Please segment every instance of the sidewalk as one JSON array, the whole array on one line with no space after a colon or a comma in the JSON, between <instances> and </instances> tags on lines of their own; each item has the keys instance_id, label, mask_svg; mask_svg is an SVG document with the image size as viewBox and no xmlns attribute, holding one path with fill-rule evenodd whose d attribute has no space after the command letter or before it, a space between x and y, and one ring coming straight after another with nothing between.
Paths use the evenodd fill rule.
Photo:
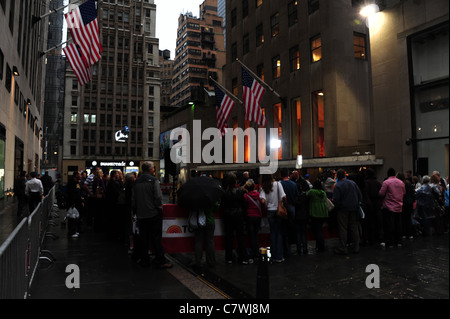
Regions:
<instances>
[{"instance_id":1,"label":"sidewalk","mask_svg":"<svg viewBox=\"0 0 450 319\"><path fill-rule=\"evenodd\" d=\"M117 242L106 239L105 234L87 230L76 239L67 238L66 229L59 226L50 226L50 231L57 235L58 239L46 238L45 246L56 258L53 262L41 261L32 284L29 299L173 299L182 300L215 299L255 299L258 264L243 265L237 264L225 264L224 251L216 252L217 266L212 269L206 268L196 272L190 267L193 261L193 253L174 254L166 256L174 262L174 268L166 270L143 268L132 261L125 247ZM341 256L333 255L331 248L334 244L334 238L327 241L327 251L303 256L291 256L282 264L269 264L270 299L449 299L449 241L448 234L426 238L416 238L407 242L403 247L383 250L378 246L361 247L360 253ZM69 274L65 270L68 264L77 264L80 269L80 288L67 289L65 282ZM370 273L365 270L369 264L376 264L380 271L380 288L366 288L366 279ZM314 241L309 241L310 251L314 251ZM60 222L66 211L60 211Z\"/></svg>"}]
</instances>

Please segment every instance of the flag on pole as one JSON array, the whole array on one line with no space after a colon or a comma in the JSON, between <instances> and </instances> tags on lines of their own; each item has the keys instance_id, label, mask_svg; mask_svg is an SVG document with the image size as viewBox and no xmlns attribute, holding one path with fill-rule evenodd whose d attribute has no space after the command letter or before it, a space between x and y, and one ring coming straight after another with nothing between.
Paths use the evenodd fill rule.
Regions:
<instances>
[{"instance_id":1,"label":"flag on pole","mask_svg":"<svg viewBox=\"0 0 450 319\"><path fill-rule=\"evenodd\" d=\"M86 60L80 53L78 48L76 44L72 43L66 46L63 50L81 86L82 86L91 80L92 78L90 69Z\"/></svg>"},{"instance_id":2,"label":"flag on pole","mask_svg":"<svg viewBox=\"0 0 450 319\"><path fill-rule=\"evenodd\" d=\"M259 105L262 97L265 92L264 87L256 80L242 67L242 74L243 96L245 112L245 119L249 121L254 122L264 127L266 126L267 122L263 112Z\"/></svg>"},{"instance_id":3,"label":"flag on pole","mask_svg":"<svg viewBox=\"0 0 450 319\"><path fill-rule=\"evenodd\" d=\"M214 84L215 90L215 94L217 103L216 108L217 126L223 136L225 133L227 126L227 122L235 103L231 97L221 90L218 85Z\"/></svg>"},{"instance_id":4,"label":"flag on pole","mask_svg":"<svg viewBox=\"0 0 450 319\"><path fill-rule=\"evenodd\" d=\"M100 41L96 5L94 0L88 0L65 15L67 23L72 35L74 42L79 45L80 53L85 57L88 64L90 66L96 63L101 58L101 54L103 50Z\"/></svg>"}]
</instances>

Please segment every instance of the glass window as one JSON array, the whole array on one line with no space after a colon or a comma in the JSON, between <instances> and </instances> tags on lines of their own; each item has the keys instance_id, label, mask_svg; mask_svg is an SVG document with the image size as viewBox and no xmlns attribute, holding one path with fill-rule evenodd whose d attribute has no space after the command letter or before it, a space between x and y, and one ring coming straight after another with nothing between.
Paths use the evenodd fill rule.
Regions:
<instances>
[{"instance_id":1,"label":"glass window","mask_svg":"<svg viewBox=\"0 0 450 319\"><path fill-rule=\"evenodd\" d=\"M299 47L298 46L294 46L296 47L292 47L289 52L290 58L290 71L292 72L300 69L299 49Z\"/></svg>"},{"instance_id":2,"label":"glass window","mask_svg":"<svg viewBox=\"0 0 450 319\"><path fill-rule=\"evenodd\" d=\"M264 43L263 25L261 24L256 27L256 45L257 47Z\"/></svg>"},{"instance_id":3,"label":"glass window","mask_svg":"<svg viewBox=\"0 0 450 319\"><path fill-rule=\"evenodd\" d=\"M298 2L297 0L293 0L288 3L288 25L289 27L293 25L298 22L297 8Z\"/></svg>"},{"instance_id":4,"label":"glass window","mask_svg":"<svg viewBox=\"0 0 450 319\"><path fill-rule=\"evenodd\" d=\"M243 0L242 3L242 18L244 18L248 16L248 0Z\"/></svg>"},{"instance_id":5,"label":"glass window","mask_svg":"<svg viewBox=\"0 0 450 319\"><path fill-rule=\"evenodd\" d=\"M353 36L354 44L354 56L357 60L358 59L366 60L366 37L364 34L358 33L355 32Z\"/></svg>"},{"instance_id":6,"label":"glass window","mask_svg":"<svg viewBox=\"0 0 450 319\"><path fill-rule=\"evenodd\" d=\"M276 37L279 33L279 14L278 12L271 16L271 33L272 37Z\"/></svg>"},{"instance_id":7,"label":"glass window","mask_svg":"<svg viewBox=\"0 0 450 319\"><path fill-rule=\"evenodd\" d=\"M300 98L294 98L292 101L292 110L293 114L292 119L295 121L293 127L294 127L293 134L294 134L293 139L293 145L292 143L293 149L293 154L301 155L302 153L301 129L301 105Z\"/></svg>"},{"instance_id":8,"label":"glass window","mask_svg":"<svg viewBox=\"0 0 450 319\"><path fill-rule=\"evenodd\" d=\"M255 5L256 7L260 7L263 3L263 0L255 0Z\"/></svg>"},{"instance_id":9,"label":"glass window","mask_svg":"<svg viewBox=\"0 0 450 319\"><path fill-rule=\"evenodd\" d=\"M273 105L273 128L276 128L277 130L278 135L275 137L270 137L273 138L278 138L279 141L282 141L282 108L281 103L280 103ZM280 160L282 159L282 143L280 143L278 148L278 152L274 153L277 154L277 159Z\"/></svg>"},{"instance_id":10,"label":"glass window","mask_svg":"<svg viewBox=\"0 0 450 319\"><path fill-rule=\"evenodd\" d=\"M245 36L244 34L243 41L243 55L247 54L248 53L250 49L249 42L249 36L247 33Z\"/></svg>"},{"instance_id":11,"label":"glass window","mask_svg":"<svg viewBox=\"0 0 450 319\"><path fill-rule=\"evenodd\" d=\"M280 56L277 56L272 58L272 73L273 79L279 79L281 75L281 63Z\"/></svg>"},{"instance_id":12,"label":"glass window","mask_svg":"<svg viewBox=\"0 0 450 319\"><path fill-rule=\"evenodd\" d=\"M312 97L313 107L313 121L314 143L314 157L325 157L325 141L324 130L325 126L324 119L324 105L323 92L314 92Z\"/></svg>"},{"instance_id":13,"label":"glass window","mask_svg":"<svg viewBox=\"0 0 450 319\"><path fill-rule=\"evenodd\" d=\"M84 123L89 123L89 119L90 115L88 114L84 114Z\"/></svg>"},{"instance_id":14,"label":"glass window","mask_svg":"<svg viewBox=\"0 0 450 319\"><path fill-rule=\"evenodd\" d=\"M257 67L257 76L263 80L264 82L265 77L264 70L264 66L263 64L259 64Z\"/></svg>"},{"instance_id":15,"label":"glass window","mask_svg":"<svg viewBox=\"0 0 450 319\"><path fill-rule=\"evenodd\" d=\"M322 58L321 40L321 36L319 35L311 39L311 61L314 62L320 61Z\"/></svg>"},{"instance_id":16,"label":"glass window","mask_svg":"<svg viewBox=\"0 0 450 319\"><path fill-rule=\"evenodd\" d=\"M235 7L231 12L231 27L232 27L236 26L237 22L237 10Z\"/></svg>"},{"instance_id":17,"label":"glass window","mask_svg":"<svg viewBox=\"0 0 450 319\"><path fill-rule=\"evenodd\" d=\"M319 0L308 0L308 13L311 14L318 10L319 10Z\"/></svg>"},{"instance_id":18,"label":"glass window","mask_svg":"<svg viewBox=\"0 0 450 319\"><path fill-rule=\"evenodd\" d=\"M72 124L76 124L77 122L77 113L72 113L71 116L71 122Z\"/></svg>"}]
</instances>

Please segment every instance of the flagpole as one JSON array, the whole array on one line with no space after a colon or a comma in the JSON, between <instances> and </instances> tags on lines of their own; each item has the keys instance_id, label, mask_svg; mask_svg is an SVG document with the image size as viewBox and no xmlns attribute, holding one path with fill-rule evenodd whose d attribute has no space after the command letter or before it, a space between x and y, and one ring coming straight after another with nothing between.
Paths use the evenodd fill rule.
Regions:
<instances>
[{"instance_id":1,"label":"flagpole","mask_svg":"<svg viewBox=\"0 0 450 319\"><path fill-rule=\"evenodd\" d=\"M245 104L242 101L233 94L230 92L215 80L211 77L208 78L210 79L216 84L231 97L233 98L241 104Z\"/></svg>"},{"instance_id":2,"label":"flagpole","mask_svg":"<svg viewBox=\"0 0 450 319\"><path fill-rule=\"evenodd\" d=\"M40 54L40 58L41 57L47 54L48 52L58 48L59 47L63 45L68 43L69 42L73 40L71 39L68 40L53 47L43 52L38 53Z\"/></svg>"},{"instance_id":3,"label":"flagpole","mask_svg":"<svg viewBox=\"0 0 450 319\"><path fill-rule=\"evenodd\" d=\"M251 70L237 58L236 57L236 61L240 63L242 67L243 67L255 78L267 88L275 95L280 99L283 104L285 104L285 99L281 97L282 96L278 93L270 86L259 77Z\"/></svg>"},{"instance_id":4,"label":"flagpole","mask_svg":"<svg viewBox=\"0 0 450 319\"><path fill-rule=\"evenodd\" d=\"M69 4L53 10L49 10L51 11L39 17L32 15L32 23L33 25L38 22L42 19L46 17L63 9L70 5L70 2Z\"/></svg>"}]
</instances>

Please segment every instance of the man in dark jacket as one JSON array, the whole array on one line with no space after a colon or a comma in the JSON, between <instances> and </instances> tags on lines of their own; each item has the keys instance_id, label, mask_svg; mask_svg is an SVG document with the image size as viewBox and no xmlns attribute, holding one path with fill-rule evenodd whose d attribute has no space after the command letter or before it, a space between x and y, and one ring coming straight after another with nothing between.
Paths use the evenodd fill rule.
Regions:
<instances>
[{"instance_id":1,"label":"man in dark jacket","mask_svg":"<svg viewBox=\"0 0 450 319\"><path fill-rule=\"evenodd\" d=\"M140 258L139 262L142 266L146 267L150 266L150 258L148 254L150 237L152 239L155 250L155 258L154 262L156 268L171 268L173 265L166 260L164 249L162 245L162 195L159 182L154 176L155 167L153 162L147 161L142 164L142 172L136 181L132 193L132 206L136 213L137 223L141 243Z\"/></svg>"},{"instance_id":2,"label":"man in dark jacket","mask_svg":"<svg viewBox=\"0 0 450 319\"><path fill-rule=\"evenodd\" d=\"M23 211L24 205L26 201L25 191L26 181L26 172L24 171L23 170L15 180L14 185L14 195L17 199L18 200L18 204L17 217L20 217L19 218L23 215Z\"/></svg>"},{"instance_id":3,"label":"man in dark jacket","mask_svg":"<svg viewBox=\"0 0 450 319\"><path fill-rule=\"evenodd\" d=\"M67 188L67 205L68 209L72 208L76 208L81 216L83 213L84 205L81 194L81 186L80 184L81 176L80 172L77 171L73 173L72 178L68 181ZM78 238L80 230L81 223L80 218L72 218L68 217L68 236L71 236L73 238Z\"/></svg>"},{"instance_id":4,"label":"man in dark jacket","mask_svg":"<svg viewBox=\"0 0 450 319\"><path fill-rule=\"evenodd\" d=\"M340 168L337 172L337 177L338 181L334 187L333 196L333 202L338 212L337 217L340 245L333 250L337 254L348 254L347 246L348 230L350 228L353 244L353 252L358 254L359 250L360 235L359 237L358 220L359 206L362 201L362 195L359 188L355 182L346 178L345 171Z\"/></svg>"}]
</instances>

